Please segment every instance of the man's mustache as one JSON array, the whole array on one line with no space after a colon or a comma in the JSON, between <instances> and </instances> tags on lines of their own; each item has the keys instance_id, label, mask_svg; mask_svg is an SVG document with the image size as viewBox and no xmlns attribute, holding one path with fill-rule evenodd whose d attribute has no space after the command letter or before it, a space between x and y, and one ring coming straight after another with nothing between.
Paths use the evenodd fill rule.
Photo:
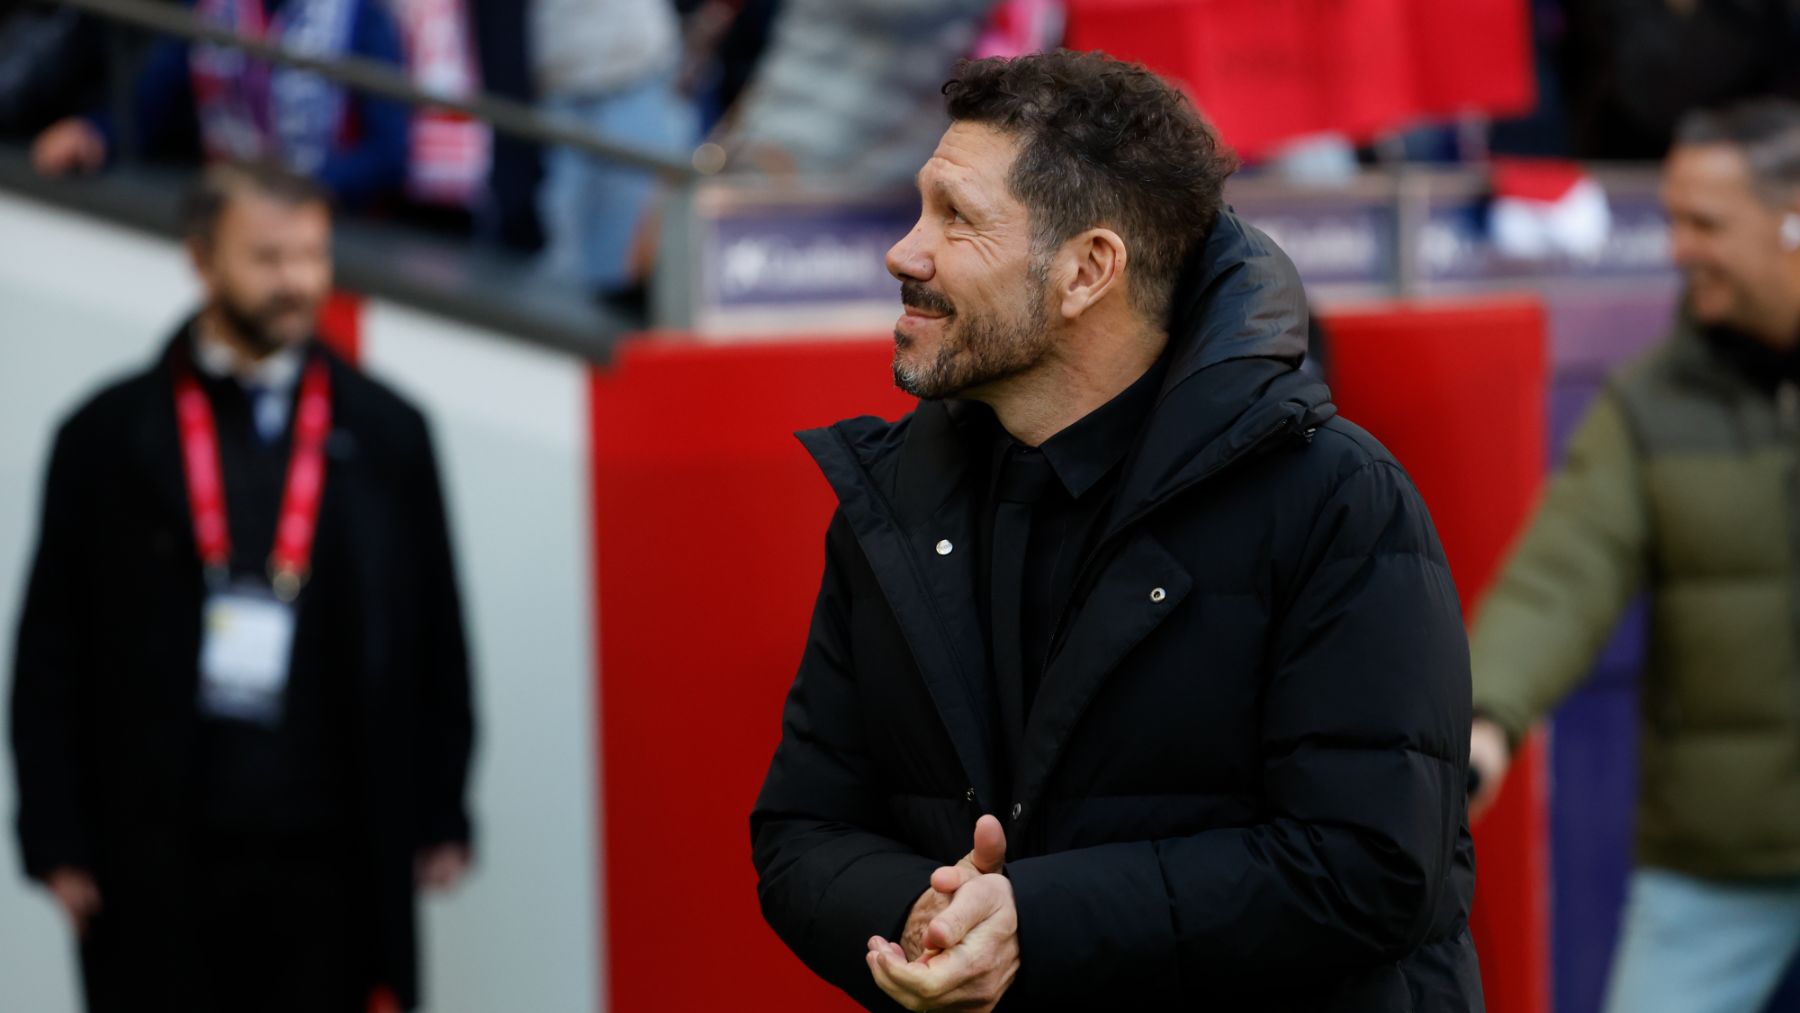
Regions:
<instances>
[{"instance_id":1,"label":"man's mustache","mask_svg":"<svg viewBox=\"0 0 1800 1013\"><path fill-rule=\"evenodd\" d=\"M312 306L312 300L299 296L289 296L284 295L272 297L264 303L258 315L265 319L290 313L307 311Z\"/></svg>"},{"instance_id":2,"label":"man's mustache","mask_svg":"<svg viewBox=\"0 0 1800 1013\"><path fill-rule=\"evenodd\" d=\"M947 316L955 313L953 304L944 296L931 290L921 283L908 280L902 282L901 296L903 305L909 308L917 309L930 314Z\"/></svg>"}]
</instances>

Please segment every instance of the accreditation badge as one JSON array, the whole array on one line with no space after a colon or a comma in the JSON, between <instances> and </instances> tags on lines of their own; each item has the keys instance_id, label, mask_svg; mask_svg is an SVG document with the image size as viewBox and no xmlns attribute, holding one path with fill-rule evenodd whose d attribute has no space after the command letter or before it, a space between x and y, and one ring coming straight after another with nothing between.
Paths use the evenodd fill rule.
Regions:
<instances>
[{"instance_id":1,"label":"accreditation badge","mask_svg":"<svg viewBox=\"0 0 1800 1013\"><path fill-rule=\"evenodd\" d=\"M278 599L271 589L253 583L240 583L209 593L204 606L202 646L200 656L200 709L205 716L272 726L281 723L292 654L295 619L294 605Z\"/></svg>"}]
</instances>

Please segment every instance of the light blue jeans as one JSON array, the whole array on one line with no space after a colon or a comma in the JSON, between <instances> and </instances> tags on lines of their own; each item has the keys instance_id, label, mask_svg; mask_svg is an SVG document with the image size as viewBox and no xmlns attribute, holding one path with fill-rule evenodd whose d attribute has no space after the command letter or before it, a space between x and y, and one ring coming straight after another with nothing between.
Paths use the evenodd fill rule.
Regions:
<instances>
[{"instance_id":1,"label":"light blue jeans","mask_svg":"<svg viewBox=\"0 0 1800 1013\"><path fill-rule=\"evenodd\" d=\"M546 175L538 199L548 243L544 256L546 268L560 278L579 283L592 290L614 290L630 282L629 257L643 217L658 189L653 173L626 168L560 147L545 152ZM544 103L551 113L580 121L608 139L684 159L696 142L698 118L692 103L677 94L669 77L660 76L616 93L591 97L551 97Z\"/></svg>"},{"instance_id":2,"label":"light blue jeans","mask_svg":"<svg viewBox=\"0 0 1800 1013\"><path fill-rule=\"evenodd\" d=\"M1606 1013L1761 1013L1800 946L1800 877L1745 881L1704 880L1664 870L1640 868L1632 873L1618 947L1609 982Z\"/></svg>"}]
</instances>

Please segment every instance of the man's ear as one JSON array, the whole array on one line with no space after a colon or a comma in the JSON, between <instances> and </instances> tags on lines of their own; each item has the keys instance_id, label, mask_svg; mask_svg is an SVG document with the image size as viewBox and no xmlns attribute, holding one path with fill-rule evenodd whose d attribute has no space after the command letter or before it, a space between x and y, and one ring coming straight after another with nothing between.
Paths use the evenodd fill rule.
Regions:
<instances>
[{"instance_id":1,"label":"man's ear","mask_svg":"<svg viewBox=\"0 0 1800 1013\"><path fill-rule=\"evenodd\" d=\"M1128 261L1128 251L1122 238L1114 231L1104 228L1092 228L1064 242L1058 257L1063 268L1058 292L1061 312L1065 320L1074 320L1105 299L1116 290L1122 293Z\"/></svg>"}]
</instances>

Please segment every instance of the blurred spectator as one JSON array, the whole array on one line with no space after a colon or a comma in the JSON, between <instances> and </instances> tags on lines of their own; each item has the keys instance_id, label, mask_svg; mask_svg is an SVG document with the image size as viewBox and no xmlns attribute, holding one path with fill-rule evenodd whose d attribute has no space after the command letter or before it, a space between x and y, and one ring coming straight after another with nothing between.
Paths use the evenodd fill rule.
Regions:
<instances>
[{"instance_id":1,"label":"blurred spectator","mask_svg":"<svg viewBox=\"0 0 1800 1013\"><path fill-rule=\"evenodd\" d=\"M157 46L135 84L134 123L117 125L105 114L64 119L41 133L31 153L39 173L55 176L99 170L119 143L119 131L131 126L138 149L200 150L209 159L274 158L324 184L342 204L355 206L398 195L407 179L409 114L403 105L337 87L313 74L259 62L237 49L169 40ZM383 0L196 0L194 11L210 23L323 59L350 54L398 64L403 60L398 28Z\"/></svg>"},{"instance_id":2,"label":"blurred spectator","mask_svg":"<svg viewBox=\"0 0 1800 1013\"><path fill-rule=\"evenodd\" d=\"M32 2L0 4L0 136L32 136L60 118L99 103L103 97L99 85L104 81L103 50L96 26L80 12L70 8Z\"/></svg>"},{"instance_id":3,"label":"blurred spectator","mask_svg":"<svg viewBox=\"0 0 1800 1013\"><path fill-rule=\"evenodd\" d=\"M1794 480L1800 452L1800 104L1767 100L1685 118L1666 166L1662 194L1672 222L1673 253L1686 281L1684 308L1664 345L1610 381L1580 426L1535 518L1479 613L1472 640L1477 715L1471 743L1472 763L1481 776L1474 812L1491 802L1519 739L1581 681L1633 595L1649 588L1652 636L1643 696L1636 858L1606 1009L1614 1013L1759 1012L1800 944L1800 623L1793 590L1800 577L1800 489Z\"/></svg>"},{"instance_id":4,"label":"blurred spectator","mask_svg":"<svg viewBox=\"0 0 1800 1013\"><path fill-rule=\"evenodd\" d=\"M490 199L477 226L482 234L508 248L526 252L541 250L545 240L537 206L538 192L543 176L542 154L536 144L505 132L495 133L488 186ZM528 35L529 6L516 0L469 0L474 39L484 87L491 94L533 105L538 99L532 73Z\"/></svg>"},{"instance_id":5,"label":"blurred spectator","mask_svg":"<svg viewBox=\"0 0 1800 1013\"><path fill-rule=\"evenodd\" d=\"M11 712L24 872L50 889L79 935L87 1008L94 1013L202 1013L237 1010L361 1013L379 985L409 1009L417 997L414 883L452 887L468 868L471 831L463 796L473 734L467 659L442 497L426 425L418 411L314 342L313 319L331 284L329 211L319 186L273 165L210 168L188 212L189 249L207 299L147 370L99 392L61 427L50 461L38 548L19 625Z\"/></svg>"},{"instance_id":6,"label":"blurred spectator","mask_svg":"<svg viewBox=\"0 0 1800 1013\"><path fill-rule=\"evenodd\" d=\"M1687 111L1771 94L1800 99L1800 6L1789 0L1569 0L1566 5L1569 21L1562 75L1567 85L1575 156L1593 159L1656 159L1668 151L1678 119Z\"/></svg>"},{"instance_id":7,"label":"blurred spectator","mask_svg":"<svg viewBox=\"0 0 1800 1013\"><path fill-rule=\"evenodd\" d=\"M1532 111L1524 115L1499 119L1492 124L1487 145L1492 152L1505 155L1543 157L1566 157L1570 155L1570 144L1565 80L1570 26L1564 0L1530 0L1536 102Z\"/></svg>"},{"instance_id":8,"label":"blurred spectator","mask_svg":"<svg viewBox=\"0 0 1800 1013\"><path fill-rule=\"evenodd\" d=\"M677 92L674 82L682 48L677 19L669 0L533 0L531 15L532 56L542 104L551 112L579 122L607 139L640 149L680 156L689 153L696 138L696 113ZM548 151L540 211L548 236L547 263L556 275L577 280L597 294L617 292L638 282L631 252L658 183L652 173L607 163L565 147Z\"/></svg>"},{"instance_id":9,"label":"blurred spectator","mask_svg":"<svg viewBox=\"0 0 1800 1013\"><path fill-rule=\"evenodd\" d=\"M738 164L768 172L834 176L872 187L898 185L909 180L935 147L946 125L940 88L958 60L972 53L994 0L784 0L771 45L732 117L728 143Z\"/></svg>"},{"instance_id":10,"label":"blurred spectator","mask_svg":"<svg viewBox=\"0 0 1800 1013\"><path fill-rule=\"evenodd\" d=\"M728 110L732 108L748 84L767 49L771 32L782 4L780 0L707 0L685 15L684 30L687 51L680 86L698 102L702 133L711 132Z\"/></svg>"}]
</instances>

